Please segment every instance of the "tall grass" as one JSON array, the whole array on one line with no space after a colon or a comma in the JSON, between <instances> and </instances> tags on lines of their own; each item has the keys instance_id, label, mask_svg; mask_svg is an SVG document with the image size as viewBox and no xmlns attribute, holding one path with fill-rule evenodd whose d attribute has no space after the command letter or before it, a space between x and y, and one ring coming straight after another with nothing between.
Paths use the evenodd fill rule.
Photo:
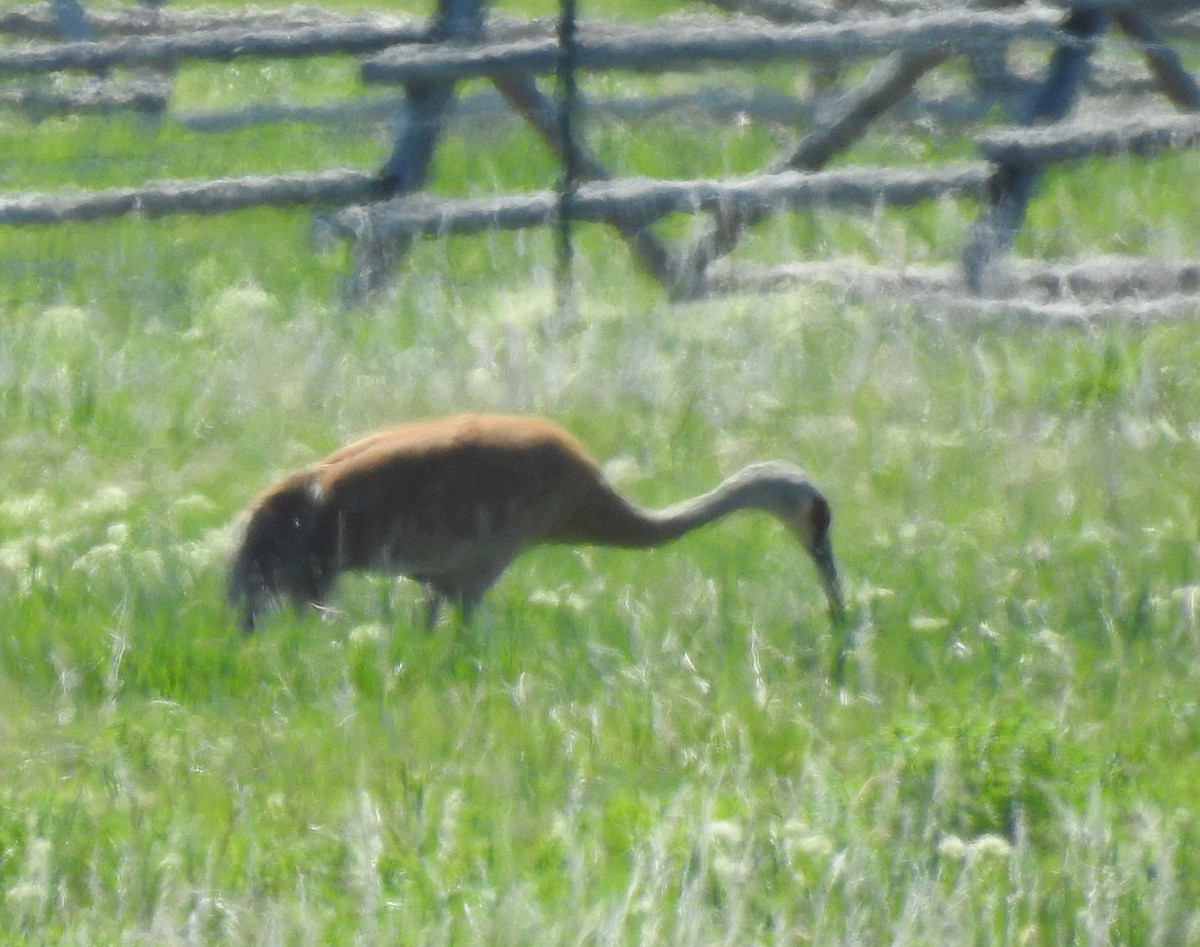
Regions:
<instances>
[{"instance_id":1,"label":"tall grass","mask_svg":"<svg viewBox=\"0 0 1200 947\"><path fill-rule=\"evenodd\" d=\"M1197 940L1198 537L1198 348L1190 324L1080 331L955 323L904 304L850 305L826 288L670 306L602 230L581 231L579 320L546 331L553 305L548 234L497 235L419 244L404 265L396 295L354 312L336 306L342 255L311 250L304 215L254 211L217 220L135 221L0 234L0 437L0 902L0 940L54 943L1097 943L1178 944ZM408 584L358 577L342 584L332 616L275 614L255 638L239 639L222 604L222 575L241 507L272 478L381 423L462 408L543 411L579 432L623 490L652 505L697 492L748 460L773 456L805 464L829 495L857 633L848 689L839 693L826 678L833 645L809 564L769 520L737 519L654 553L550 549L525 556L493 592L474 627L419 628L419 597ZM1156 164L1118 162L1049 180L1032 214L1024 252L1085 254L1126 246L1159 256L1196 252L1185 183ZM908 214L779 222L760 234L754 252L952 259L972 208L945 204ZM52 159L7 161L6 188L45 188L92 173L77 148L101 127L81 121L30 128L6 117L0 134ZM438 180L461 191L528 186L549 167L520 132L501 131L492 157L458 142L447 149ZM370 135L337 144L304 139L315 167L383 147ZM285 167L304 131L260 139L253 160ZM154 153L137 127L104 126L105 145ZM170 157L191 140L168 125L154 132ZM744 145L707 135L711 166ZM1125 193L1139 194L1137 234L1123 216ZM640 129L607 129L613 151Z\"/></svg>"}]
</instances>

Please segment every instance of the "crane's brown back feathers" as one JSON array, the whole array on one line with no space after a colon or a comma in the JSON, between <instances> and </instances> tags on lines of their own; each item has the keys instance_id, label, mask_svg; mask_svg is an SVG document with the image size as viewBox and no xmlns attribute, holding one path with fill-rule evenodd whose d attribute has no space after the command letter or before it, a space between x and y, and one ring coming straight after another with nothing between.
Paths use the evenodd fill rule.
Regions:
<instances>
[{"instance_id":1,"label":"crane's brown back feathers","mask_svg":"<svg viewBox=\"0 0 1200 947\"><path fill-rule=\"evenodd\" d=\"M520 551L542 543L582 543L645 547L668 541L733 510L756 506L776 514L808 547L813 540L827 545L829 506L797 469L784 465L755 465L703 496L662 511L647 510L618 495L580 443L565 430L542 418L500 415L463 415L416 422L378 431L279 481L252 506L244 538L230 570L229 599L243 611L243 628L251 630L260 611L275 599L320 604L340 571L377 569L409 576L424 582L437 596L455 600L468 612Z\"/></svg>"}]
</instances>

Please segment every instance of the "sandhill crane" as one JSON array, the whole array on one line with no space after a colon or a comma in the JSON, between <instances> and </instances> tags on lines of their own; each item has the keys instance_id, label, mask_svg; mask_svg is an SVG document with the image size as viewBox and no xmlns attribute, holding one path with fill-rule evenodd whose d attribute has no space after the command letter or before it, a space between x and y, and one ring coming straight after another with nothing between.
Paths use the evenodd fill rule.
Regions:
<instances>
[{"instance_id":1,"label":"sandhill crane","mask_svg":"<svg viewBox=\"0 0 1200 947\"><path fill-rule=\"evenodd\" d=\"M536 417L476 414L417 421L374 433L279 481L256 501L231 568L228 601L241 611L242 628L251 632L262 609L281 597L298 605L322 603L340 572L375 569L413 578L427 586L430 625L444 600L459 604L465 620L518 553L541 544L590 544L637 548L658 546L736 510L759 509L772 514L792 532L815 562L835 624L842 625L843 600L829 536L830 505L799 469L777 461L750 465L706 494L661 510L648 510L620 496L574 436L550 421Z\"/></svg>"}]
</instances>

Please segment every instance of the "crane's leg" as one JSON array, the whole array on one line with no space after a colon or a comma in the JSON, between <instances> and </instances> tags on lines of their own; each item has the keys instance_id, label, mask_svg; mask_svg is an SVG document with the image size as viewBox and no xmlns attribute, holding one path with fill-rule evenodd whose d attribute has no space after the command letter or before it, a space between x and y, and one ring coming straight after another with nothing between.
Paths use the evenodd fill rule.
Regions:
<instances>
[{"instance_id":1,"label":"crane's leg","mask_svg":"<svg viewBox=\"0 0 1200 947\"><path fill-rule=\"evenodd\" d=\"M442 610L446 603L450 602L458 613L462 626L470 626L480 601L479 597L458 593L449 595L438 591L430 587L426 587L425 601L426 613L426 625L429 632L434 629L440 617Z\"/></svg>"},{"instance_id":2,"label":"crane's leg","mask_svg":"<svg viewBox=\"0 0 1200 947\"><path fill-rule=\"evenodd\" d=\"M457 603L462 623L465 627L470 625L477 608L481 601L481 597L467 594L463 594L458 597Z\"/></svg>"},{"instance_id":3,"label":"crane's leg","mask_svg":"<svg viewBox=\"0 0 1200 947\"><path fill-rule=\"evenodd\" d=\"M426 624L427 630L432 631L437 623L446 597L431 586L425 585L425 594Z\"/></svg>"},{"instance_id":4,"label":"crane's leg","mask_svg":"<svg viewBox=\"0 0 1200 947\"><path fill-rule=\"evenodd\" d=\"M853 630L848 624L844 627L838 628L834 631L837 635L836 651L831 671L831 677L834 685L840 692L845 686L846 660L854 645L853 636Z\"/></svg>"}]
</instances>

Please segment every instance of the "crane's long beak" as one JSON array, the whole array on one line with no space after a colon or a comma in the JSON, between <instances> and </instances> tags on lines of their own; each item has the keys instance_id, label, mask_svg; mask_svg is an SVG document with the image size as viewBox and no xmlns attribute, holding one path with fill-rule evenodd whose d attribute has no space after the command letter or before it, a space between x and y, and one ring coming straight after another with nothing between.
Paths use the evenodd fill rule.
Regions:
<instances>
[{"instance_id":1,"label":"crane's long beak","mask_svg":"<svg viewBox=\"0 0 1200 947\"><path fill-rule=\"evenodd\" d=\"M828 600L831 620L833 624L837 649L832 670L833 681L840 688L844 681L845 660L851 644L850 638L851 630L846 618L845 604L840 577L837 569L829 539L827 535L820 541L806 546L817 568L821 582Z\"/></svg>"},{"instance_id":2,"label":"crane's long beak","mask_svg":"<svg viewBox=\"0 0 1200 947\"><path fill-rule=\"evenodd\" d=\"M808 550L817 568L820 579L829 603L831 619L835 625L841 626L845 619L845 608L840 577L837 569L829 539L825 537L819 542L808 545Z\"/></svg>"}]
</instances>

